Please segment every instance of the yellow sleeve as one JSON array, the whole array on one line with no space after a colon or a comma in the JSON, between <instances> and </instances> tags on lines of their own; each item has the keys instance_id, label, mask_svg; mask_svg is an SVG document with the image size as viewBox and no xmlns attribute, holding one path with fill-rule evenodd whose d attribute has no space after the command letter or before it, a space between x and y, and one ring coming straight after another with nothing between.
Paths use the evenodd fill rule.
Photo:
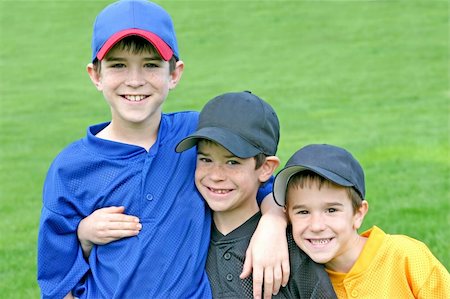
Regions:
<instances>
[{"instance_id":1,"label":"yellow sleeve","mask_svg":"<svg viewBox=\"0 0 450 299\"><path fill-rule=\"evenodd\" d=\"M436 262L430 274L421 288L418 293L418 298L433 298L440 299L438 298L446 299L450 298L450 275L446 268L436 260Z\"/></svg>"}]
</instances>

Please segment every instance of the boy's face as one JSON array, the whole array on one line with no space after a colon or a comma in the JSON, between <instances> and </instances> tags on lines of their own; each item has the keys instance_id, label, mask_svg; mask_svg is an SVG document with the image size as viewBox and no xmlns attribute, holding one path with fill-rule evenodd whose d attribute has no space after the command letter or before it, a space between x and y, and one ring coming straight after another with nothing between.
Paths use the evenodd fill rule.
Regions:
<instances>
[{"instance_id":1,"label":"boy's face","mask_svg":"<svg viewBox=\"0 0 450 299\"><path fill-rule=\"evenodd\" d=\"M236 157L223 147L215 143L211 142L199 141L197 149L197 163L195 175L195 181L197 188L213 211L218 212L234 213L239 210L244 211L252 211L249 216L253 215L258 209L256 202L256 194L262 180L266 179L263 166L255 170L256 163L254 158L250 158L244 159Z\"/></svg>"},{"instance_id":2,"label":"boy's face","mask_svg":"<svg viewBox=\"0 0 450 299\"><path fill-rule=\"evenodd\" d=\"M111 108L113 122L121 124L148 124L156 119L151 117L157 115L158 122L160 115L162 105L168 94L168 91L176 86L183 70L183 65L181 61L172 73L169 73L169 63L159 58L157 54L147 50L137 53L118 47L113 47L101 62L100 72L97 72L92 64L88 64L88 71L91 79L99 91L103 92L104 96Z\"/></svg>"},{"instance_id":3,"label":"boy's face","mask_svg":"<svg viewBox=\"0 0 450 299\"><path fill-rule=\"evenodd\" d=\"M298 246L316 262L324 264L329 269L341 272L346 272L341 269L347 269L347 264L354 262L359 255L361 247L361 238L356 231L361 225L362 221L367 210L366 201L359 210L354 213L351 201L345 188L332 184L323 184L319 191L319 185L316 181L310 184L306 184L302 189L298 186L291 186L288 190L286 198L288 203L287 208L287 212L292 225L294 239Z\"/></svg>"}]
</instances>

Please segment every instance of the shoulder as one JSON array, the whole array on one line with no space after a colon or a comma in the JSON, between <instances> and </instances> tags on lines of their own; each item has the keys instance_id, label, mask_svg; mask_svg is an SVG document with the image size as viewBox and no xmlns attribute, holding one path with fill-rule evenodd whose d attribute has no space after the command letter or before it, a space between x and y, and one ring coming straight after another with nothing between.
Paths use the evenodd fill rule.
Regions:
<instances>
[{"instance_id":1,"label":"shoulder","mask_svg":"<svg viewBox=\"0 0 450 299\"><path fill-rule=\"evenodd\" d=\"M159 131L159 135L161 142L174 148L179 141L187 136L196 130L198 123L199 113L194 111L181 111L183 112L167 113L163 113Z\"/></svg>"},{"instance_id":2,"label":"shoulder","mask_svg":"<svg viewBox=\"0 0 450 299\"><path fill-rule=\"evenodd\" d=\"M75 141L69 144L59 152L52 162L48 170L46 181L58 180L62 180L65 178L73 178L75 173L80 169L82 165L90 165L94 160L95 155L91 147L89 147L93 138L93 130L100 129L107 124L99 124L88 127L86 135L82 138Z\"/></svg>"},{"instance_id":3,"label":"shoulder","mask_svg":"<svg viewBox=\"0 0 450 299\"><path fill-rule=\"evenodd\" d=\"M371 237L377 238L381 241L380 248L377 254L382 261L390 260L397 266L401 265L411 273L429 273L435 265L440 265L440 263L427 246L422 242L406 235L390 234L384 233L381 229L374 227L370 236Z\"/></svg>"},{"instance_id":4,"label":"shoulder","mask_svg":"<svg viewBox=\"0 0 450 299\"><path fill-rule=\"evenodd\" d=\"M420 264L424 263L428 264L430 261L430 259L434 259L434 257L427 245L420 241L411 237L404 235L392 235L386 234L386 243L388 246L388 250L394 251L403 256L407 256L409 261L414 262L420 262Z\"/></svg>"},{"instance_id":5,"label":"shoulder","mask_svg":"<svg viewBox=\"0 0 450 299\"><path fill-rule=\"evenodd\" d=\"M83 148L83 143L82 138L78 140L73 142L68 145L58 153L56 157L54 159L51 165L51 169L53 167L66 165L76 163L78 159L81 159L85 157Z\"/></svg>"},{"instance_id":6,"label":"shoulder","mask_svg":"<svg viewBox=\"0 0 450 299\"><path fill-rule=\"evenodd\" d=\"M199 114L199 112L195 111L182 111L178 112L170 113L163 114L163 117L168 120L172 122L173 125L182 126L192 126L196 127L198 122Z\"/></svg>"},{"instance_id":7,"label":"shoulder","mask_svg":"<svg viewBox=\"0 0 450 299\"><path fill-rule=\"evenodd\" d=\"M443 286L448 285L442 289L446 289L448 293L450 290L448 287L450 282L450 277L447 271L443 265L433 254L426 244L414 238L404 235L392 235L386 234L386 247L387 255L391 256L394 264L399 269L404 269L405 273L411 285L414 290L420 290L421 294L435 294L436 290ZM423 298L431 297L427 295Z\"/></svg>"}]
</instances>

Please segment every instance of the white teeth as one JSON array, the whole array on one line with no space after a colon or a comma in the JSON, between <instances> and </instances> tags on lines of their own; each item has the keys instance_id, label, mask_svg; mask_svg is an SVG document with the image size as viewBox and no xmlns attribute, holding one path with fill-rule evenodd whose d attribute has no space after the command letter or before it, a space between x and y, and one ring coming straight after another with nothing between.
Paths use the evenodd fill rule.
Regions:
<instances>
[{"instance_id":1,"label":"white teeth","mask_svg":"<svg viewBox=\"0 0 450 299\"><path fill-rule=\"evenodd\" d=\"M143 95L126 95L124 96L127 100L137 102L142 100L147 96Z\"/></svg>"},{"instance_id":2,"label":"white teeth","mask_svg":"<svg viewBox=\"0 0 450 299\"><path fill-rule=\"evenodd\" d=\"M221 194L225 194L229 192L229 190L223 189L215 189L211 188L209 189L215 193Z\"/></svg>"},{"instance_id":3,"label":"white teeth","mask_svg":"<svg viewBox=\"0 0 450 299\"><path fill-rule=\"evenodd\" d=\"M323 245L328 243L332 240L330 239L310 239L310 242L314 245Z\"/></svg>"}]
</instances>

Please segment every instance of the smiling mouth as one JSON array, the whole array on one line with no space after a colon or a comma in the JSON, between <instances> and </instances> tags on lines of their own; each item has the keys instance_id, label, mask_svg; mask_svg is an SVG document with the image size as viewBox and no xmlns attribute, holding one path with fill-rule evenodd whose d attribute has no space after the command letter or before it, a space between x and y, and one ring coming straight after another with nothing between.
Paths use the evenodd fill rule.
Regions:
<instances>
[{"instance_id":1,"label":"smiling mouth","mask_svg":"<svg viewBox=\"0 0 450 299\"><path fill-rule=\"evenodd\" d=\"M312 245L317 246L323 246L331 242L332 238L326 238L324 239L307 239Z\"/></svg>"},{"instance_id":2,"label":"smiling mouth","mask_svg":"<svg viewBox=\"0 0 450 299\"><path fill-rule=\"evenodd\" d=\"M129 101L134 102L139 102L143 100L149 96L143 95L122 95L122 97Z\"/></svg>"},{"instance_id":3,"label":"smiling mouth","mask_svg":"<svg viewBox=\"0 0 450 299\"><path fill-rule=\"evenodd\" d=\"M226 194L232 191L232 189L217 189L209 187L207 187L208 190L213 193L218 194Z\"/></svg>"}]
</instances>

